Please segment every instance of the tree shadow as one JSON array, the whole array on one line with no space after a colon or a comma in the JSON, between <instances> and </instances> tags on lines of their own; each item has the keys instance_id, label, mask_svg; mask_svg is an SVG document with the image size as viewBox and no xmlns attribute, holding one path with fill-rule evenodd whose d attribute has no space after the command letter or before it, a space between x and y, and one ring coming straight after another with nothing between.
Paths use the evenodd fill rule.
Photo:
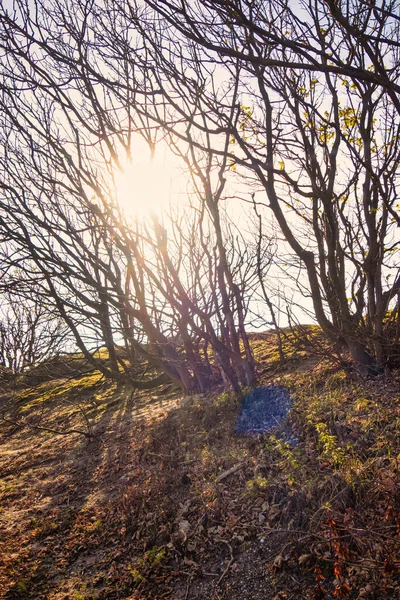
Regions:
<instances>
[{"instance_id":1,"label":"tree shadow","mask_svg":"<svg viewBox=\"0 0 400 600\"><path fill-rule=\"evenodd\" d=\"M101 392L102 400L98 402L99 386L89 387L81 397L69 397L67 404L76 401L85 405L92 426L94 437L88 440L80 436L56 436L48 432L17 428L13 431L4 426L1 442L4 451L0 467L3 497L1 518L3 533L3 572L0 582L7 599L24 597L28 598L53 597L57 590L62 590L65 598L73 598L82 586L82 597L88 597L85 584L79 581L82 570L89 569L90 587L102 589L113 561L108 559L105 548L110 547L110 556L115 554L115 540L105 539L107 524L103 520L104 509L121 497L126 486L126 465L130 464L135 451L134 431L143 429L141 422L149 411L145 396L139 396L135 405L131 390L107 384ZM163 398L154 400L155 406L163 404ZM61 407L52 406L52 410L57 411Z\"/></svg>"}]
</instances>

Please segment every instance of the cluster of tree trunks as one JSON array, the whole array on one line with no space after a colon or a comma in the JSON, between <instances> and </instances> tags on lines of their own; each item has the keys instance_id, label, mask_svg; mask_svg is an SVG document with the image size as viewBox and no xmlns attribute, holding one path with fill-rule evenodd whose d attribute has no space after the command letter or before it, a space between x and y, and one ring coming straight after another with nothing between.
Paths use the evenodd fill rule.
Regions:
<instances>
[{"instance_id":1,"label":"cluster of tree trunks","mask_svg":"<svg viewBox=\"0 0 400 600\"><path fill-rule=\"evenodd\" d=\"M235 390L254 381L254 362L245 326L252 294L261 293L277 323L265 278L265 265L271 262L270 243L263 232L263 222L275 222L280 242L275 263L311 302L317 323L331 340L344 342L357 364L372 373L379 372L394 350L384 330L388 319L398 319L400 283L397 246L400 221L397 199L400 130L399 67L400 25L395 2L315 2L298 9L297 2L246 0L211 1L161 0L83 2L58 0L15 0L12 9L0 9L1 86L0 219L4 287L15 285L54 307L85 356L109 376L134 379L135 360L139 353L188 390L205 391L218 381ZM160 135L190 171L195 199L185 216L134 224L123 216L112 183L125 155L133 153L135 136L141 135L153 150ZM233 194L242 195L255 209L254 246L232 234L233 223L222 217L221 202ZM90 353L90 340L105 344L110 360L102 365ZM283 267L282 254L291 255L291 267ZM123 360L115 348L122 343L126 349Z\"/></svg>"}]
</instances>

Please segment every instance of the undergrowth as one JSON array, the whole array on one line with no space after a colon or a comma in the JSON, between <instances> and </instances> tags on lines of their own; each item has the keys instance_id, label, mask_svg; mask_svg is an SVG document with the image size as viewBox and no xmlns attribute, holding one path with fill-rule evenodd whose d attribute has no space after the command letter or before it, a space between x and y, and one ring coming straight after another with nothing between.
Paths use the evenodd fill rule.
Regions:
<instances>
[{"instance_id":1,"label":"undergrowth","mask_svg":"<svg viewBox=\"0 0 400 600\"><path fill-rule=\"evenodd\" d=\"M42 383L14 394L19 416L31 419L40 406L48 421L58 424L84 402L95 435L88 444L76 437L56 445L51 435L14 431L10 425L3 429L2 445L8 452L21 448L11 467L4 460L0 467L4 477L0 490L3 509L11 523L12 511L23 510L24 520L8 530L3 543L3 561L0 582L7 598L79 598L85 600L128 597L143 600L166 598L262 599L307 598L318 600L337 598L382 599L400 596L400 499L399 492L400 428L399 372L366 381L333 365L327 359L311 356L305 345L293 349L293 340L285 338L286 364L280 364L274 336L253 336L252 343L259 363L260 385L279 384L291 392L294 404L284 423L262 436L237 436L234 423L243 396L227 393L184 398L164 388L149 396L104 382L97 373L88 374L77 380Z\"/></svg>"}]
</instances>

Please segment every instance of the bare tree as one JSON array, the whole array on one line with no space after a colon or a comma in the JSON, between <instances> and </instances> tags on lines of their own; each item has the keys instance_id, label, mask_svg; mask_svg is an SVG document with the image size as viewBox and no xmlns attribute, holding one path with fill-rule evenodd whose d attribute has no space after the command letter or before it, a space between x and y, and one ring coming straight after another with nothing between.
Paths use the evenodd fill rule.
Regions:
<instances>
[{"instance_id":1,"label":"bare tree","mask_svg":"<svg viewBox=\"0 0 400 600\"><path fill-rule=\"evenodd\" d=\"M158 69L153 70L155 85L169 107L168 119L162 116L157 105L148 111L152 119L211 159L230 164L241 175L258 184L257 200L263 192L288 245L305 269L317 321L328 336L345 343L356 361L372 372L380 369L385 359L384 318L399 289L400 282L396 259L398 215L396 211L399 131L397 90L399 33L394 3L378 9L356 2L348 4L346 16L336 4L305 4L301 16L286 3L235 3L145 3L153 10L145 11L139 6L120 7L120 14L140 31L146 51ZM172 46L173 35L181 40L181 52ZM180 124L184 119L188 124L185 130Z\"/></svg>"},{"instance_id":2,"label":"bare tree","mask_svg":"<svg viewBox=\"0 0 400 600\"><path fill-rule=\"evenodd\" d=\"M127 150L135 123L129 118L125 131L123 113L113 104L122 100L107 97L100 106L98 88L88 73L77 78L77 86L55 72L62 54L53 53L41 37L54 24L51 13L43 9L40 31L29 6L19 3L12 25L2 32L3 48L7 50L0 104L4 120L2 132L0 226L4 265L10 270L18 265L26 286L36 286L43 298L53 302L59 315L70 330L78 347L88 361L105 375L128 380L141 388L161 382L159 377L149 382L137 380L135 369L139 355L188 390L204 391L219 381L232 388L251 384L254 376L254 365L244 326L244 307L228 261L217 204L218 200L210 190L211 167L198 167L201 187L197 194L208 194L208 230L199 242L175 226L176 239L172 251L167 230L159 221L147 226L128 222L121 213L111 181L119 164L119 154ZM102 344L108 349L108 362L97 359L90 350ZM64 76L87 64L83 58L65 66ZM205 231L205 214L202 206L194 222ZM183 253L195 274L191 281L182 259ZM151 145L153 130L143 124L143 131ZM30 29L40 36L35 40L29 34ZM186 225L194 231L195 226L190 219ZM43 63L35 58L36 51L43 57ZM60 44L60 53L71 47ZM226 164L218 167L221 178ZM45 69L46 60L54 66ZM123 355L117 348L123 344Z\"/></svg>"},{"instance_id":3,"label":"bare tree","mask_svg":"<svg viewBox=\"0 0 400 600\"><path fill-rule=\"evenodd\" d=\"M31 295L29 299L24 298L22 294L16 294L15 290L2 293L2 301L0 327L0 365L15 373L21 373L43 361L56 355L61 352L66 342L66 329L60 319L55 316L54 312L36 298Z\"/></svg>"},{"instance_id":4,"label":"bare tree","mask_svg":"<svg viewBox=\"0 0 400 600\"><path fill-rule=\"evenodd\" d=\"M14 12L2 12L0 47L8 55L3 68L3 112L6 117L3 189L7 197L2 224L5 242L21 245L40 267L48 289L60 299L59 309L79 340L75 310L99 332L110 350L111 372L122 367L113 353L116 331L125 338L137 328L129 344L161 361L166 372L189 389L201 388L192 353L195 336L212 346L225 380L234 386L253 380L253 363L245 330L243 297L228 261L220 215L221 200L245 184L256 205L266 204L297 264L305 271L316 320L328 336L345 344L357 362L371 372L379 370L387 357L383 321L399 290L400 280L396 261L398 214L396 208L399 127L398 123L399 25L394 2L371 6L359 1L347 3L306 3L296 8L289 2L182 2L166 1L81 3L43 0L32 7L22 0L14 3ZM122 217L103 174L105 165L110 178L123 153L130 153L134 134L142 134L153 149L159 132L191 170L195 189L214 231L215 249L205 245L213 312L195 305L173 259L166 229L155 223L156 246L145 255L146 232L133 230ZM31 210L26 190L15 192L21 175L10 177L9 159L26 165L24 185L29 181L39 187L36 201L58 213L50 224L47 215L38 222L38 209ZM187 365L170 339L171 321L174 335L186 336ZM27 222L45 229L49 237L34 238ZM21 206L10 216L10 196ZM154 257L157 277L151 272L149 256ZM17 238L14 218L25 233ZM62 197L62 209L53 209Z\"/></svg>"},{"instance_id":5,"label":"bare tree","mask_svg":"<svg viewBox=\"0 0 400 600\"><path fill-rule=\"evenodd\" d=\"M205 0L201 2L192 2L188 0L147 0L145 4L169 24L180 37L189 40L213 56L226 63L239 63L252 70L289 69L299 74L310 74L314 77L339 76L364 84L374 85L390 98L398 113L400 113L399 54L399 40L400 22L398 13L399 5L397 0L389 0L379 4L353 0L345 3L333 0L316 1L264 0Z\"/></svg>"}]
</instances>

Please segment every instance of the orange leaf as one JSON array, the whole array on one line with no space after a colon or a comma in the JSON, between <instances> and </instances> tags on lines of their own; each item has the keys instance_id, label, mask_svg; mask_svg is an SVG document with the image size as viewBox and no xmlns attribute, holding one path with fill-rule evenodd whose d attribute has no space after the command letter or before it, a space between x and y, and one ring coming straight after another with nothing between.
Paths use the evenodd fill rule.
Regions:
<instances>
[{"instance_id":1,"label":"orange leaf","mask_svg":"<svg viewBox=\"0 0 400 600\"><path fill-rule=\"evenodd\" d=\"M340 578L342 575L342 568L340 563L336 562L334 565L334 574L336 579L340 579Z\"/></svg>"}]
</instances>

